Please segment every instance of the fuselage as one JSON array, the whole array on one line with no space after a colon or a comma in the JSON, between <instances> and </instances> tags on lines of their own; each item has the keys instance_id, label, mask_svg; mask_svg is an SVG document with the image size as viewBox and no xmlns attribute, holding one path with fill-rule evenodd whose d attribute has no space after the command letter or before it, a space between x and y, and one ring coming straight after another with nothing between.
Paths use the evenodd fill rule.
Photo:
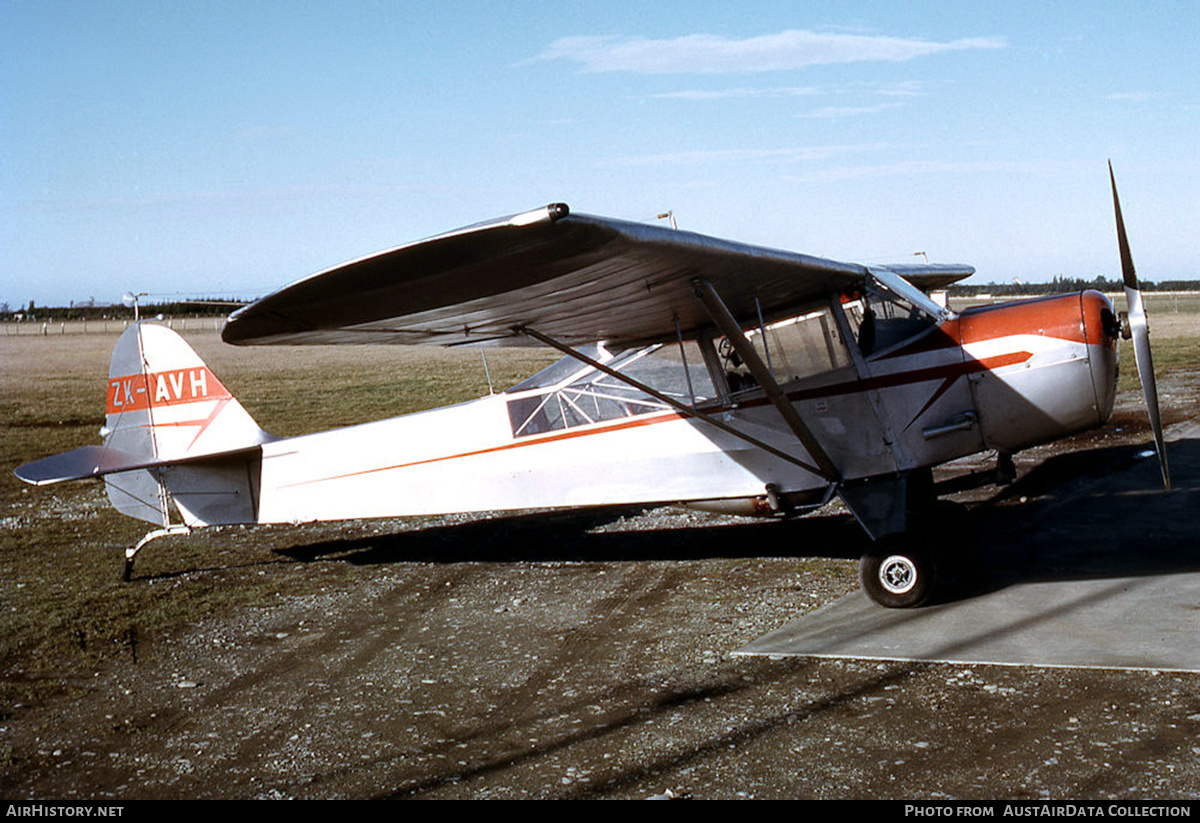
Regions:
<instances>
[{"instance_id":1,"label":"fuselage","mask_svg":"<svg viewBox=\"0 0 1200 823\"><path fill-rule=\"evenodd\" d=\"M801 499L821 500L829 480L582 366L566 363L545 379L463 404L339 430L267 442L247 474L252 507L197 506L202 497L179 487L171 490L189 526L221 522L296 522L498 510L693 501L749 501L753 510L769 486ZM965 310L935 324L883 317L844 295L804 317L825 345L816 374L785 365L805 352L787 349L811 344L798 320L761 331L780 340L772 361L786 395L847 481L893 476L988 449L1011 452L1105 423L1112 411L1117 369L1117 324L1108 299L1092 291ZM809 457L759 387L745 385L698 356L690 363L667 348L623 354L612 361L642 375L676 373L667 381L691 406L803 461Z\"/></svg>"}]
</instances>

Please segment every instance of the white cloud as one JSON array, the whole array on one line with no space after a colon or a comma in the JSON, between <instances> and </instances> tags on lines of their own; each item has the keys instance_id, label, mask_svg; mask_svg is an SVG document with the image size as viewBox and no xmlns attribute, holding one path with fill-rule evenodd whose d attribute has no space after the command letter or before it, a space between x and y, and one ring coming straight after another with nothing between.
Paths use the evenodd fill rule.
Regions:
<instances>
[{"instance_id":1,"label":"white cloud","mask_svg":"<svg viewBox=\"0 0 1200 823\"><path fill-rule=\"evenodd\" d=\"M788 30L779 33L737 40L706 34L696 34L667 39L578 36L557 39L529 62L565 59L579 64L585 72L631 72L651 74L678 73L738 73L792 70L822 64L874 61L899 62L941 52L1004 48L1006 40L998 37L968 38L945 42L904 38Z\"/></svg>"},{"instance_id":2,"label":"white cloud","mask_svg":"<svg viewBox=\"0 0 1200 823\"><path fill-rule=\"evenodd\" d=\"M907 104L896 102L891 102L870 106L853 107L847 106L830 106L821 108L799 115L800 117L810 119L835 119L874 113L903 106Z\"/></svg>"},{"instance_id":3,"label":"white cloud","mask_svg":"<svg viewBox=\"0 0 1200 823\"><path fill-rule=\"evenodd\" d=\"M661 99L705 100L736 98L764 98L820 95L827 93L815 87L749 88L743 88L715 90L688 90L655 94L650 97Z\"/></svg>"},{"instance_id":4,"label":"white cloud","mask_svg":"<svg viewBox=\"0 0 1200 823\"><path fill-rule=\"evenodd\" d=\"M869 151L878 151L889 147L886 143L822 146L811 146L763 149L728 149L681 151L647 155L619 157L607 161L605 165L625 166L725 162L794 162L824 160L842 154Z\"/></svg>"},{"instance_id":5,"label":"white cloud","mask_svg":"<svg viewBox=\"0 0 1200 823\"><path fill-rule=\"evenodd\" d=\"M921 83L917 81L901 81L897 82L879 84L874 93L884 96L901 97L911 97L922 96L926 94L922 89Z\"/></svg>"},{"instance_id":6,"label":"white cloud","mask_svg":"<svg viewBox=\"0 0 1200 823\"><path fill-rule=\"evenodd\" d=\"M1108 94L1105 99L1114 101L1143 102L1166 98L1170 96L1167 92L1148 92L1136 92L1114 93Z\"/></svg>"},{"instance_id":7,"label":"white cloud","mask_svg":"<svg viewBox=\"0 0 1200 823\"><path fill-rule=\"evenodd\" d=\"M809 96L851 94L861 94L890 97L914 97L924 95L920 81L901 81L884 83L855 83L833 86L740 87L727 89L693 89L649 95L656 99L673 99L699 101L741 98L779 98Z\"/></svg>"},{"instance_id":8,"label":"white cloud","mask_svg":"<svg viewBox=\"0 0 1200 823\"><path fill-rule=\"evenodd\" d=\"M963 162L916 160L909 160L885 164L846 166L838 166L787 178L796 182L828 182L901 176L924 176L938 174L986 173L1009 172L1015 173L1042 170L1042 166L1036 164L1004 161L979 161Z\"/></svg>"}]
</instances>

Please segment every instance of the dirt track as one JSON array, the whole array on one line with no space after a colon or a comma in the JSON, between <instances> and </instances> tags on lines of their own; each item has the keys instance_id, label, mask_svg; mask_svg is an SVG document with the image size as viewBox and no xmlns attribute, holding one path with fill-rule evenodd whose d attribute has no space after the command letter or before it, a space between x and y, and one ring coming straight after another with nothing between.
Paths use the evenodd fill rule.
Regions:
<instances>
[{"instance_id":1,"label":"dirt track","mask_svg":"<svg viewBox=\"0 0 1200 823\"><path fill-rule=\"evenodd\" d=\"M133 584L173 590L219 573L225 585L266 574L305 592L233 614L217 613L186 631L129 639L126 658L93 671L63 671L57 695L39 704L13 706L0 732L7 747L0 793L7 798L329 798L646 797L665 792L698 798L1198 798L1200 790L1200 674L1160 673L732 657L740 645L853 589L862 536L851 519L838 513L788 522L744 521L666 510L406 521L294 530L231 530L199 536L212 548L210 566L175 567L167 542L149 548ZM1127 398L1113 425L1093 435L1018 456L1024 479L1006 490L983 488L962 496L982 550L1013 542L1034 545L1044 503L1097 473L1128 469L1143 438ZM1196 443L1183 444L1175 483L1190 521L1174 527L1195 534ZM1168 384L1177 423L1195 408L1197 380ZM261 543L254 562L229 561L220 549L228 541ZM1021 573L1040 574L1037 551L1024 555ZM1145 535L1147 523L1125 518L1126 536ZM1118 548L1122 537L1107 526L1098 539ZM1080 458L1047 460L1076 449Z\"/></svg>"}]
</instances>

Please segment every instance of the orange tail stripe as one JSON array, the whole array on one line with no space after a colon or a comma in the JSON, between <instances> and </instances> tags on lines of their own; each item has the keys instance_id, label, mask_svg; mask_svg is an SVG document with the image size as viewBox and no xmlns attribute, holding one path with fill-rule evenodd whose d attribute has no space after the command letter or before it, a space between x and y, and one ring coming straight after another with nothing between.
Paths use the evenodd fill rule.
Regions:
<instances>
[{"instance_id":1,"label":"orange tail stripe","mask_svg":"<svg viewBox=\"0 0 1200 823\"><path fill-rule=\"evenodd\" d=\"M158 407L205 401L224 400L233 398L208 367L201 366L147 374L136 374L110 378L108 382L106 414L116 414Z\"/></svg>"}]
</instances>

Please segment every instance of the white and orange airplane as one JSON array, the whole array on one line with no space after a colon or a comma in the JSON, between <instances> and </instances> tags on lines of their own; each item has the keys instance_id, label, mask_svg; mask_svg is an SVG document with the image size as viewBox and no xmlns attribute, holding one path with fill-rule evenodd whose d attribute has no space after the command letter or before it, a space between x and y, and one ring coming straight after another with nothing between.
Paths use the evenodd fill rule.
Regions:
<instances>
[{"instance_id":1,"label":"white and orange airplane","mask_svg":"<svg viewBox=\"0 0 1200 823\"><path fill-rule=\"evenodd\" d=\"M385 343L490 346L550 345L565 354L561 361L501 393L454 406L307 436L278 438L263 432L181 337L159 324L136 322L119 338L111 359L103 443L25 464L16 475L33 484L103 476L114 507L157 527L126 553L126 580L138 550L153 538L211 525L290 523L474 511L669 503L736 513L783 516L841 499L874 541L859 565L864 591L884 607L916 606L935 588L937 556L914 525L933 499L931 467L977 452L994 449L1002 472L1016 451L1106 423L1113 409L1121 322L1105 295L1090 291L953 312L927 295L973 273L967 266L863 266L740 244L661 227L573 214L561 203L386 250L301 280L231 314L221 335L231 344ZM1129 312L1124 328L1133 338L1165 483L1169 484L1145 318L1113 183L1113 194Z\"/></svg>"}]
</instances>

